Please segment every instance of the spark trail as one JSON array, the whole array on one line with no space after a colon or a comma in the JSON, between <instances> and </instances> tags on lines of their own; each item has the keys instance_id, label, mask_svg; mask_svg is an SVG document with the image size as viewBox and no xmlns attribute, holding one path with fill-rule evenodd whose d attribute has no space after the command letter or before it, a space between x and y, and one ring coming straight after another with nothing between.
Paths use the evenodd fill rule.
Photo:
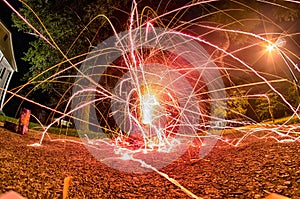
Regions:
<instances>
[{"instance_id":1,"label":"spark trail","mask_svg":"<svg viewBox=\"0 0 300 199\"><path fill-rule=\"evenodd\" d=\"M140 15L137 2L133 1L129 19L128 29L118 34L108 18L106 18L115 34L99 44L90 52L71 58L61 52L67 60L52 67L58 68L60 64L69 62L71 66L55 72L45 82L57 81L65 77L74 77L75 81L68 90L72 90L72 95L64 103L66 107L64 112L44 106L18 94L19 90L13 95L61 115L44 128L40 142L30 146L40 146L47 132L56 121L68 117L72 119L82 142L96 159L113 168L121 171L137 173L144 172L155 172L177 186L190 197L199 198L173 178L159 170L185 155L190 146L198 148L198 159L206 156L219 141L238 148L247 138L266 139L273 139L279 142L299 142L300 125L296 124L287 125L293 120L299 121L299 101L292 99L278 87L278 84L292 86L293 82L286 77L259 70L260 61L256 64L243 55L244 51L254 52L257 48L261 49L260 58L274 49L279 53L281 62L291 71L295 80L298 76L293 70L299 71L297 52L293 52L284 47L285 42L278 45L275 41L292 40L288 34L282 35L275 40L263 37L268 33L259 34L234 28L235 24L243 24L247 19L237 19L229 13L235 9L216 9L214 0L192 3L167 11L162 14ZM285 111L291 114L281 125L256 122L254 118L274 119L277 113L274 107L282 104ZM208 6L216 11L183 22L175 23L181 20L176 18L199 6ZM227 17L232 20L223 25L201 24L212 15ZM242 46L229 48L225 44L238 37L244 37L252 41ZM44 40L51 45L48 40L6 1L4 1L12 10ZM255 115L249 116L245 109L256 105ZM63 72L75 69L78 73L71 76L64 76ZM77 58L88 55L83 61L74 64L70 63ZM96 16L75 39L80 38L92 23ZM124 161L137 163L128 168L123 166ZM240 75L245 80L238 84L236 79L231 79ZM243 9L249 11L249 6L237 3ZM260 101L258 105L249 104L249 100ZM270 18L255 10L265 20ZM164 19L169 19L168 26L162 24ZM272 46L266 50L262 49L266 45ZM219 42L211 38L223 38ZM279 26L272 21L267 21L275 26ZM262 92L255 88L260 86ZM51 141L66 141L57 139ZM281 9L286 7L278 5Z\"/></svg>"}]
</instances>

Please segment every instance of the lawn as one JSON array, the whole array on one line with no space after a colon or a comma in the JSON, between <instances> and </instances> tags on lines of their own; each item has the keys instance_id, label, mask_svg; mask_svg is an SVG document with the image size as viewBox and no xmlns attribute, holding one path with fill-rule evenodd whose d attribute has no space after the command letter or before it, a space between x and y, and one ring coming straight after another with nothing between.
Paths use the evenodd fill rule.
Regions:
<instances>
[{"instance_id":1,"label":"lawn","mask_svg":"<svg viewBox=\"0 0 300 199\"><path fill-rule=\"evenodd\" d=\"M79 137L77 130L74 128L66 128L55 126L51 126L47 131L48 133L52 133L62 135L66 135L75 137ZM29 129L37 130L39 131L43 131L47 126L42 127L40 124L32 122L30 122L29 125ZM6 121L11 122L17 124L19 120L15 118L2 115L0 115L0 121L2 122Z\"/></svg>"}]
</instances>

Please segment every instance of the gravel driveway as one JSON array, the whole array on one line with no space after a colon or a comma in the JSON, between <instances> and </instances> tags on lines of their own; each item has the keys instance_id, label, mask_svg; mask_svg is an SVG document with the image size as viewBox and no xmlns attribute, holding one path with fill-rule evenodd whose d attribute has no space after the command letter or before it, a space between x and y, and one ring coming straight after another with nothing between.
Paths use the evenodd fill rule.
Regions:
<instances>
[{"instance_id":1,"label":"gravel driveway","mask_svg":"<svg viewBox=\"0 0 300 199\"><path fill-rule=\"evenodd\" d=\"M38 147L30 147L26 145L38 142L41 134L32 130L26 135L21 135L11 132L0 127L0 194L12 190L27 198L62 198L64 177L71 176L73 180L70 186L69 198L190 198L181 189L157 173L153 172L141 174L124 173L110 168L93 158L83 145L70 142L52 142L47 136L42 146ZM203 159L197 159L181 158L164 168L160 170L176 180L183 186L196 195L206 198L265 198L270 191L296 199L300 199L300 142L284 143L279 143L271 139L257 139L253 138L248 139L237 147L218 142L212 151ZM51 135L52 138L58 138L58 135ZM189 157L195 149L191 148Z\"/></svg>"}]
</instances>

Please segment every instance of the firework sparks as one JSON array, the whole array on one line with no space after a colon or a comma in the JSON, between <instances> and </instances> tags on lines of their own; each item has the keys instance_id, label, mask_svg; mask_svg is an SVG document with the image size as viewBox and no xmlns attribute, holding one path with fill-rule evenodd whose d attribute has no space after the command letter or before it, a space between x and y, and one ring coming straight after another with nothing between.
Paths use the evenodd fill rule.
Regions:
<instances>
[{"instance_id":1,"label":"firework sparks","mask_svg":"<svg viewBox=\"0 0 300 199\"><path fill-rule=\"evenodd\" d=\"M116 34L101 43L90 52L84 61L71 66L65 70L75 68L78 72L72 90L72 95L66 104L70 111L61 112L38 104L42 107L60 114L59 120L67 116L74 120L75 126L82 142L96 159L113 168L123 171L137 173L154 171L182 189L188 196L195 198L199 198L175 180L159 170L181 157L196 140L201 143L196 146L199 150L198 157L203 157L208 154L218 141L237 147L247 138L252 137L259 139L273 139L279 142L294 142L299 140L299 125L257 123L242 111L243 105L238 105L250 99L261 101L266 108L258 113L262 117L269 114L274 121L274 104L280 101L292 114L285 122L299 118L299 104L294 105L274 84L290 82L286 78L261 72L237 55L242 51L250 49L267 43L266 50L270 53L276 51L291 72L290 64L299 72L297 64L299 56L289 57L290 52L284 49L287 40L280 38L274 43L258 34L245 31L202 25L198 26L226 35L235 34L248 37L257 42L231 51L201 37L176 28L157 27L157 21L161 18L182 11L194 6L215 1L203 1L190 4L144 21L140 21L137 2L133 1L128 30L118 33L112 28ZM241 72L256 80L240 85L235 85L225 76L231 72ZM244 93L239 94L240 88L250 88L260 84L264 85L273 93L252 93L251 89ZM237 67L224 66L220 67L215 63L220 59L229 58ZM52 121L47 127L43 126L43 132L40 142L28 146L40 146L47 132L56 121ZM210 55L203 46L207 46L222 55L216 58ZM61 78L62 71L58 71L45 81L55 80ZM46 39L20 15L14 10L41 38ZM124 161L133 163L130 168L122 166ZM13 93L13 95L36 104L26 98ZM239 118L229 118L229 112ZM235 96L227 95L232 90ZM293 78L297 80L296 74L292 72ZM225 86L224 79L230 83ZM66 141L60 139L55 141Z\"/></svg>"}]
</instances>

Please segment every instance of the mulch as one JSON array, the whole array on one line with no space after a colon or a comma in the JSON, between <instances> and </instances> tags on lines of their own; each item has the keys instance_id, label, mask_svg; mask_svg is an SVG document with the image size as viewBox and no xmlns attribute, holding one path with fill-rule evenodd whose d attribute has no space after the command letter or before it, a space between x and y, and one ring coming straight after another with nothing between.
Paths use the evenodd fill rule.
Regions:
<instances>
[{"instance_id":1,"label":"mulch","mask_svg":"<svg viewBox=\"0 0 300 199\"><path fill-rule=\"evenodd\" d=\"M39 147L27 146L39 141L42 133L31 131L25 135L16 134L0 127L0 195L12 190L27 198L62 198L63 182L66 177L71 176L72 180L69 189L69 198L190 198L181 189L156 172L151 172L139 174L128 173L115 170L96 160L81 143L52 141L46 136L43 144ZM196 195L205 198L264 198L270 193L277 193L295 199L300 199L300 142L279 143L272 139L257 139L253 137L246 140L236 147L219 142L208 155L201 159L190 159L185 156L159 170L179 182L183 186ZM64 136L51 135L52 138L64 138Z\"/></svg>"}]
</instances>

